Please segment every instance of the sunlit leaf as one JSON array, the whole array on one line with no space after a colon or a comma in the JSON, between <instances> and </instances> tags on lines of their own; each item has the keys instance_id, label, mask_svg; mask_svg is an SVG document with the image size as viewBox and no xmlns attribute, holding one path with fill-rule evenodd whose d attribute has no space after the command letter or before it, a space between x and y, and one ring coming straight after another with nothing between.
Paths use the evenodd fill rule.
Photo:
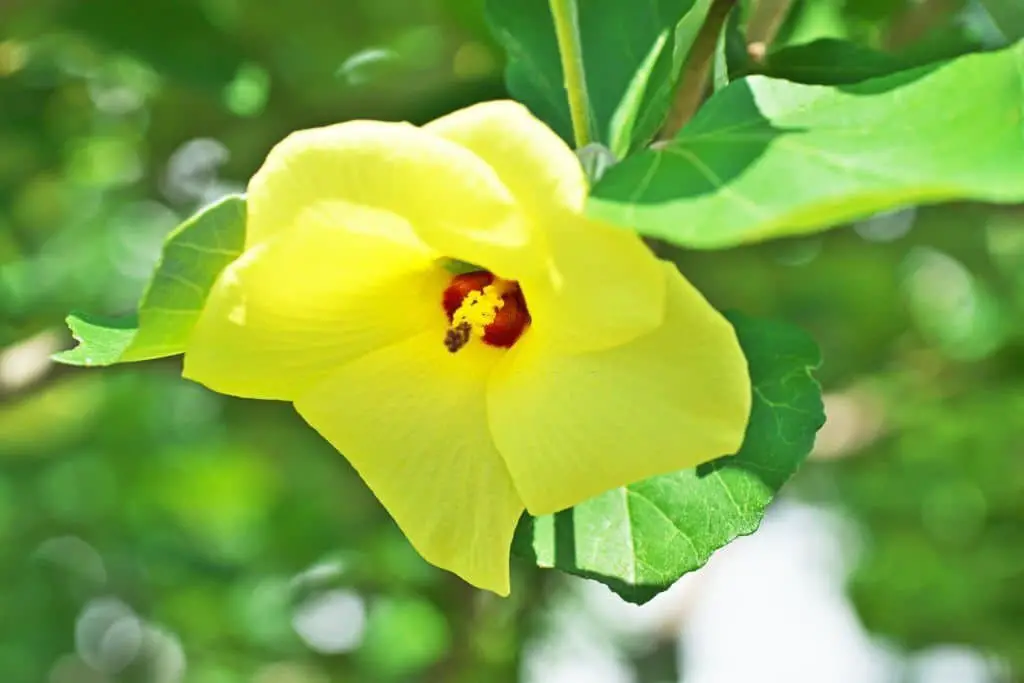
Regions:
<instances>
[{"instance_id":1,"label":"sunlit leaf","mask_svg":"<svg viewBox=\"0 0 1024 683\"><path fill-rule=\"evenodd\" d=\"M682 575L702 567L713 552L739 536L755 532L771 499L807 456L824 419L819 387L810 372L820 363L817 347L802 331L787 325L730 315L750 364L754 396L752 414L744 444L738 453L697 468L655 478L605 493L568 511L535 519L525 518L518 528L514 551L544 567L553 567L603 582L628 601L642 603L668 587Z\"/></svg>"},{"instance_id":2,"label":"sunlit leaf","mask_svg":"<svg viewBox=\"0 0 1024 683\"><path fill-rule=\"evenodd\" d=\"M717 248L783 236L816 232L891 207L964 199L1010 204L1024 200L1024 41L1011 49L959 59L841 87L808 86L756 75L736 82L716 94L682 132L663 148L637 154L609 170L594 190L589 209L595 217L633 227L643 234L688 247Z\"/></svg>"},{"instance_id":3,"label":"sunlit leaf","mask_svg":"<svg viewBox=\"0 0 1024 683\"><path fill-rule=\"evenodd\" d=\"M136 317L112 318L86 317L73 314L67 317L66 321L71 332L78 345L69 350L57 353L53 356L54 360L65 364L87 366L104 366L119 362L132 342L138 330L138 322Z\"/></svg>"},{"instance_id":4,"label":"sunlit leaf","mask_svg":"<svg viewBox=\"0 0 1024 683\"><path fill-rule=\"evenodd\" d=\"M100 366L158 358L182 353L190 333L202 309L209 291L220 272L242 252L245 234L245 198L230 195L190 218L168 236L160 260L139 306L137 315L116 320L77 315L68 316L68 324L79 345L54 356L54 360L71 365Z\"/></svg>"}]
</instances>

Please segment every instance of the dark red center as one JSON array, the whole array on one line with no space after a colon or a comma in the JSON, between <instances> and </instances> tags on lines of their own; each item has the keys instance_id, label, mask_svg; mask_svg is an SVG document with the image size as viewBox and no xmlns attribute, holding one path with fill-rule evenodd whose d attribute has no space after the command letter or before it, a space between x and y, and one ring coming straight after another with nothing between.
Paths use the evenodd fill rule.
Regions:
<instances>
[{"instance_id":1,"label":"dark red center","mask_svg":"<svg viewBox=\"0 0 1024 683\"><path fill-rule=\"evenodd\" d=\"M492 346L506 348L512 347L525 330L531 320L523 294L517 283L513 284L502 296L503 306L495 312L495 320L484 329L483 341ZM449 323L467 295L474 291L480 291L495 282L495 276L487 271L475 271L454 276L443 294L442 304L448 319Z\"/></svg>"}]
</instances>

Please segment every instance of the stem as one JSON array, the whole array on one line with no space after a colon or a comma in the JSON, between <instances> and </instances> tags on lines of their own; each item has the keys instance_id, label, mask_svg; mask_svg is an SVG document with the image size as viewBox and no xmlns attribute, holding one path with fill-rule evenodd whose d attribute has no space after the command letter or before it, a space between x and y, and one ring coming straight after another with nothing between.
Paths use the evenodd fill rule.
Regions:
<instances>
[{"instance_id":1,"label":"stem","mask_svg":"<svg viewBox=\"0 0 1024 683\"><path fill-rule=\"evenodd\" d=\"M748 52L752 59L758 62L762 61L768 49L784 22L795 0L760 0L754 6L747 25L747 32Z\"/></svg>"},{"instance_id":2,"label":"stem","mask_svg":"<svg viewBox=\"0 0 1024 683\"><path fill-rule=\"evenodd\" d=\"M931 30L942 23L955 8L956 4L950 0L922 0L908 9L893 22L884 41L886 49L897 50L918 40Z\"/></svg>"},{"instance_id":3,"label":"stem","mask_svg":"<svg viewBox=\"0 0 1024 683\"><path fill-rule=\"evenodd\" d=\"M549 0L550 7L554 23L573 128L576 147L582 148L591 142L590 134L589 101L586 87L585 74L579 30L576 0Z\"/></svg>"},{"instance_id":4,"label":"stem","mask_svg":"<svg viewBox=\"0 0 1024 683\"><path fill-rule=\"evenodd\" d=\"M708 79L713 65L716 46L723 27L737 0L714 0L706 18L688 54L684 68L680 76L670 110L658 138L662 142L672 139L693 116L702 102Z\"/></svg>"}]
</instances>

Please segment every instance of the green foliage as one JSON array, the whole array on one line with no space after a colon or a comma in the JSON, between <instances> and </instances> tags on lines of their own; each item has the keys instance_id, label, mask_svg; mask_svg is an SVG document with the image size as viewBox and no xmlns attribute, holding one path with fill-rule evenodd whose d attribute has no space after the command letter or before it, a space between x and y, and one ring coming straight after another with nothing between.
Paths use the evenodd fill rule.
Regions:
<instances>
[{"instance_id":1,"label":"green foliage","mask_svg":"<svg viewBox=\"0 0 1024 683\"><path fill-rule=\"evenodd\" d=\"M985 7L997 27L1008 41L1024 39L1024 9L1019 0L981 0L981 4Z\"/></svg>"},{"instance_id":2,"label":"green foliage","mask_svg":"<svg viewBox=\"0 0 1024 683\"><path fill-rule=\"evenodd\" d=\"M490 600L422 561L346 463L283 405L227 399L181 381L173 363L136 364L109 372L33 369L24 359L51 352L67 310L126 311L136 305L168 229L199 205L243 186L273 143L290 130L357 117L422 121L479 100L506 96L500 69L506 65L475 0L242 3L231 0L164 0L128 10L120 0L90 3L7 3L0 10L0 431L0 603L19 618L0 623L0 668L12 681L177 681L167 667L182 648L188 655L183 680L208 683L418 680L525 681L524 642L545 644L542 614L566 609L564 575L515 561L512 598ZM698 254L655 243L714 303L800 324L821 344L831 429L814 457L783 492L841 506L861 531L851 589L863 623L902 649L968 643L1001 659L1008 681L1021 679L1022 481L1017 442L1024 392L1024 217L1019 208L945 205L860 221L853 229ZM734 12L717 52L713 99L675 142L721 176L721 188L693 169L661 178L670 196L644 231L692 247L744 244L768 226L779 234L816 230L851 217L858 192L910 181L907 170L958 183L947 195L989 200L1020 199L1021 60L993 54L893 76L893 72L1024 38L1020 0L924 2L905 0L813 0L740 4L790 6L763 64L750 62L746 16ZM632 600L642 601L731 535L756 526L760 510L800 459L783 441L747 442L743 453L708 468L638 485L520 528L516 548L544 564L605 580ZM606 149L582 154L594 179L609 171L609 187L662 152L643 152L667 108L670 90L708 3L579 0L596 137L626 162L609 170ZM508 87L569 140L572 136L546 1L488 2L490 24L507 55ZM174 349L190 323L182 319L71 320L85 344L61 356L68 363L124 360L126 347ZM366 630L343 651L320 651L295 633L297 610L339 590L367 606ZM126 643L100 631L79 639L77 625L97 596L119 596L137 615L143 641L127 669L106 670L96 647ZM790 382L764 379L753 417L809 431L818 404L805 373ZM691 551L661 514L692 522L701 503L722 523ZM654 670L648 653L608 644L638 682L676 680L682 672ZM175 159L196 140L218 147L183 183ZM808 347L786 359L751 358L752 368L808 367L815 356ZM845 411L863 386L883 389L868 418ZM196 295L166 279L157 290L189 307ZM729 196L750 198L773 213L768 220L746 214ZM651 568L623 548L626 539L650 544ZM735 466L742 457L767 464L775 447L784 471ZM595 199L617 215L631 209L632 195ZM747 514L733 516L725 493L753 496ZM168 247L164 260L189 268L198 254ZM808 415L783 409L801 382ZM755 139L737 140L727 126L750 119ZM735 317L752 335L779 328ZM938 199L915 196L900 184L900 202ZM806 348L795 333L770 340Z\"/></svg>"},{"instance_id":3,"label":"green foliage","mask_svg":"<svg viewBox=\"0 0 1024 683\"><path fill-rule=\"evenodd\" d=\"M826 85L843 85L880 77L923 65L915 59L878 50L850 41L831 38L824 38L807 43L785 47L768 55L759 73L773 77L805 84Z\"/></svg>"},{"instance_id":4,"label":"green foliage","mask_svg":"<svg viewBox=\"0 0 1024 683\"><path fill-rule=\"evenodd\" d=\"M733 80L739 77L748 69L751 60L748 51L747 41L743 31L742 22L742 5L730 13L722 29L722 33L716 46L711 78L713 91L717 92L725 87Z\"/></svg>"},{"instance_id":5,"label":"green foliage","mask_svg":"<svg viewBox=\"0 0 1024 683\"><path fill-rule=\"evenodd\" d=\"M190 333L203 308L209 290L224 267L241 254L245 237L245 199L239 196L229 196L198 213L180 226L168 236L160 260L139 306L137 318L107 321L72 315L67 321L79 345L73 349L54 355L55 360L72 365L105 366L120 362L148 360L182 353Z\"/></svg>"},{"instance_id":6,"label":"green foliage","mask_svg":"<svg viewBox=\"0 0 1024 683\"><path fill-rule=\"evenodd\" d=\"M903 70L923 60L921 54L889 54L849 40L825 38L772 51L758 69L765 73L730 83L737 68L755 64L743 54L742 12L735 10L726 19L715 54L689 55L711 8L712 0L665 0L625 13L621 2L603 0L577 8L586 91L594 144L578 152L595 187L589 206L592 214L682 246L713 248L823 230L867 213L913 203L968 197L1008 202L1024 198L1024 174L1011 163L1020 153L1022 44L1002 52ZM754 378L754 411L742 451L708 466L647 481L607 493L562 514L526 522L516 539L518 550L538 563L603 581L628 600L642 603L706 562L713 551L756 529L770 500L808 454L823 419L819 389L808 371L818 363L813 344L786 328L735 318ZM55 357L68 364L103 365L180 354L217 274L242 250L245 234L245 199L231 196L193 218L171 234L139 308L138 318L107 324L74 316L68 320L80 346ZM488 6L489 21L511 56L507 73L510 89L568 139L572 123L562 77L558 45L547 1L533 0L523 8L492 1ZM688 58L713 62L715 95L672 141L638 152L660 130L678 87L694 87L679 78ZM976 127L972 136L952 136L949 132L968 119ZM260 110L265 104L267 74L262 73ZM239 103L234 90L225 94L231 107ZM968 87L973 97L953 97ZM927 299L915 310L931 310Z\"/></svg>"},{"instance_id":7,"label":"green foliage","mask_svg":"<svg viewBox=\"0 0 1024 683\"><path fill-rule=\"evenodd\" d=\"M1021 135L1024 61L1024 42L1000 52L973 56L842 87L809 86L756 76L738 81L716 94L681 133L663 148L639 153L608 171L594 190L590 205L591 215L635 228L643 234L687 247L718 248L779 237L817 232L877 211L905 205L963 199L1010 203L1024 200L1024 139Z\"/></svg>"},{"instance_id":8,"label":"green foliage","mask_svg":"<svg viewBox=\"0 0 1024 683\"><path fill-rule=\"evenodd\" d=\"M845 39L826 37L799 44L786 45L767 54L764 61L760 65L745 64L742 68L750 72L805 84L826 85L845 85L885 76L942 61L951 60L982 49L982 43L975 37L955 34L951 37L938 35L899 50L892 51Z\"/></svg>"},{"instance_id":9,"label":"green foliage","mask_svg":"<svg viewBox=\"0 0 1024 683\"><path fill-rule=\"evenodd\" d=\"M121 361L138 332L138 320L133 317L117 318L83 317L72 313L66 320L71 333L78 344L73 348L53 355L53 360L71 365L88 366L107 366Z\"/></svg>"},{"instance_id":10,"label":"green foliage","mask_svg":"<svg viewBox=\"0 0 1024 683\"><path fill-rule=\"evenodd\" d=\"M751 417L742 449L735 454L694 469L657 477L608 492L564 512L541 518L526 518L517 531L516 552L543 567L551 567L601 581L625 599L637 603L646 602L684 575L703 566L712 553L738 536L755 532L770 501L808 455L824 416L818 385L810 373L820 362L817 346L802 331L788 326L734 314L730 316L748 359L754 392Z\"/></svg>"},{"instance_id":11,"label":"green foliage","mask_svg":"<svg viewBox=\"0 0 1024 683\"><path fill-rule=\"evenodd\" d=\"M365 640L360 655L365 658L386 678L400 680L435 663L443 657L451 647L451 636L445 616L433 605L425 600L413 598L384 599L373 606L368 619ZM414 639L405 634L417 634Z\"/></svg>"},{"instance_id":12,"label":"green foliage","mask_svg":"<svg viewBox=\"0 0 1024 683\"><path fill-rule=\"evenodd\" d=\"M838 501L858 514L869 530L863 560L853 577L851 591L870 627L908 647L922 647L939 640L970 644L1005 657L1015 670L1024 669L1024 655L1019 646L1019 615L1024 606L1024 596L1019 589L1024 563L1024 527L1020 524L1024 494L1024 467L1012 456L1019 444L1019 416L1024 408L1024 388L1018 381L947 396L911 394L890 377L881 390L893 433L862 458L828 467Z\"/></svg>"},{"instance_id":13,"label":"green foliage","mask_svg":"<svg viewBox=\"0 0 1024 683\"><path fill-rule=\"evenodd\" d=\"M711 0L657 0L647 3L625 5L618 0L591 0L579 6L579 24L591 112L592 138L608 146L618 158L649 142L657 131L667 111L680 70L711 4ZM502 0L488 0L486 5L489 22L509 55L507 78L509 90L549 124L566 140L572 141L572 130L556 39L547 0L529 0L513 3Z\"/></svg>"}]
</instances>

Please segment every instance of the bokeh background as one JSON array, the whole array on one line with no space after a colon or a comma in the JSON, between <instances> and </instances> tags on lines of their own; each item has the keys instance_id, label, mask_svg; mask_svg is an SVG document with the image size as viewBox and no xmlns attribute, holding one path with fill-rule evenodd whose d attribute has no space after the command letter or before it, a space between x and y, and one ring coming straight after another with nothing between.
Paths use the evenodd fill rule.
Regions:
<instances>
[{"instance_id":1,"label":"bokeh background","mask_svg":"<svg viewBox=\"0 0 1024 683\"><path fill-rule=\"evenodd\" d=\"M816 237L713 253L685 253L663 248L718 306L786 319L811 331L822 346L828 422L811 457L757 533L724 549L706 566L642 609L625 605L601 585L515 564L513 596L507 601L477 592L419 559L346 463L283 405L232 400L181 380L176 359L92 372L53 366L47 355L70 344L61 319L72 308L114 314L132 309L168 231L196 208L243 185L273 143L293 129L358 117L422 121L478 100L504 96L501 54L487 33L479 0L5 0L0 3L0 677L12 683L306 683L359 682L690 683L998 683L1024 681L1024 211L964 204L889 213ZM794 3L778 43L839 36L897 52L922 45L949 55L1007 43L980 3L964 0L809 0Z\"/></svg>"}]
</instances>

